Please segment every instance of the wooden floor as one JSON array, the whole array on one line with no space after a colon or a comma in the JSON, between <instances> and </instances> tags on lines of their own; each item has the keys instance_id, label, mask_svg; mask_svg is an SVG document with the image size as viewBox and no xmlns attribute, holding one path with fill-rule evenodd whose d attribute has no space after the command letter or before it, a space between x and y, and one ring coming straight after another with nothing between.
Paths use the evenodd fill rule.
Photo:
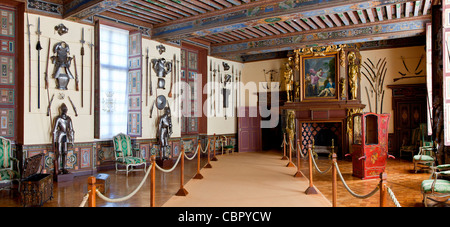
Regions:
<instances>
[{"instance_id":1,"label":"wooden floor","mask_svg":"<svg viewBox=\"0 0 450 227\"><path fill-rule=\"evenodd\" d=\"M412 162L400 159L393 160L389 158L386 170L388 185L394 193L397 199L402 207L422 207L422 195L420 192L420 183L424 180L429 178L430 174L427 172L423 172L415 174L412 172L413 166ZM80 176L75 178L73 182L54 183L54 198L43 205L45 207L74 207L79 206L84 196L87 192L87 180L88 176ZM115 170L103 171L111 176L111 186L109 192L105 195L111 198L120 198L125 196L132 192L142 180L144 176L144 172L131 172L127 178L125 173L115 173ZM170 173L156 172L156 206L161 206L178 191L180 184L180 170L178 166L175 170ZM352 176L352 165L350 160L338 160L339 167L347 184L354 193L364 195L373 190L379 182L379 179L363 180ZM375 207L379 206L379 192L367 199L360 199L353 196L345 189L338 177L338 196L337 203L338 207ZM150 203L150 184L148 179L139 192L129 200L118 203L111 203L98 199L96 206L148 207ZM323 175L314 170L314 185L328 200L332 201L331 192L331 171ZM0 193L0 207L16 207L21 206L19 194L13 190L2 190ZM185 184L195 175L197 167L197 161L191 161L185 160ZM331 165L331 161L325 156L320 156L317 162L320 169L325 170ZM308 165L307 160L301 159L300 168L304 175L308 177ZM206 157L202 157L200 166L204 166L207 162ZM388 206L395 206L389 197L388 199ZM296 167L285 167L292 169L292 174L296 173ZM282 153L278 151L281 160ZM292 160L296 165L296 159ZM220 154L218 156L219 161L220 163ZM213 161L210 162L214 165Z\"/></svg>"}]
</instances>

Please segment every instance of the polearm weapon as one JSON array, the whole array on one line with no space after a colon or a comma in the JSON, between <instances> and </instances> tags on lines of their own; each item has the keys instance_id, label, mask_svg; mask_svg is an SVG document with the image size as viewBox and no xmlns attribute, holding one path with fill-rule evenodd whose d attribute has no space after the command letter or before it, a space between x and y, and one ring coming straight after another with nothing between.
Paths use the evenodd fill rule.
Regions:
<instances>
[{"instance_id":1,"label":"polearm weapon","mask_svg":"<svg viewBox=\"0 0 450 227\"><path fill-rule=\"evenodd\" d=\"M48 81L48 67L50 58L50 54L51 38L49 38L48 47L46 67L45 75L44 80L45 78L45 88L47 91L48 105L47 112L47 116L50 116L50 125L52 125L52 118L50 110L51 103L53 99L54 95L53 93L53 95L51 101L49 96Z\"/></svg>"},{"instance_id":2,"label":"polearm weapon","mask_svg":"<svg viewBox=\"0 0 450 227\"><path fill-rule=\"evenodd\" d=\"M82 46L81 49L81 81L81 107L83 107L83 101L84 97L83 92L83 84L84 72L83 68L84 64L83 58L84 60L84 42L85 44L84 35L84 28L82 28L82 36L80 42Z\"/></svg>"},{"instance_id":3,"label":"polearm weapon","mask_svg":"<svg viewBox=\"0 0 450 227\"><path fill-rule=\"evenodd\" d=\"M147 87L148 89L149 77L149 54L148 56L149 52L149 48L147 46L146 53L146 87L145 85L146 89L146 106L148 106L148 91Z\"/></svg>"},{"instance_id":4,"label":"polearm weapon","mask_svg":"<svg viewBox=\"0 0 450 227\"><path fill-rule=\"evenodd\" d=\"M75 55L73 55L73 59L75 71L75 79L76 91L79 91L79 87L78 83L79 81L77 72L76 61Z\"/></svg>"},{"instance_id":5,"label":"polearm weapon","mask_svg":"<svg viewBox=\"0 0 450 227\"><path fill-rule=\"evenodd\" d=\"M38 60L37 64L38 70L37 78L38 86L37 84L38 96L37 95L38 102L38 109L40 109L40 51L42 48L40 41L40 36L42 33L40 30L40 17L38 17L38 23L36 33L38 36L38 40L36 45L36 49L38 52Z\"/></svg>"},{"instance_id":6,"label":"polearm weapon","mask_svg":"<svg viewBox=\"0 0 450 227\"><path fill-rule=\"evenodd\" d=\"M44 76L45 84L45 89L47 89L47 95L48 93L48 70L50 55L51 37L50 39L49 37L48 48L46 65L45 78Z\"/></svg>"},{"instance_id":7,"label":"polearm weapon","mask_svg":"<svg viewBox=\"0 0 450 227\"><path fill-rule=\"evenodd\" d=\"M27 22L28 40L28 64L29 80L28 84L29 82L29 112L31 112L31 43L30 34L31 34L30 30L30 26L33 26L29 24L29 20L28 13L27 14Z\"/></svg>"},{"instance_id":8,"label":"polearm weapon","mask_svg":"<svg viewBox=\"0 0 450 227\"><path fill-rule=\"evenodd\" d=\"M91 57L91 65L90 82L90 116L92 113L92 89L93 81L92 83L93 73L93 69L94 67L92 63L93 61L93 57L94 45L93 43L89 43L88 46L90 47ZM93 42L92 38L91 37L91 42Z\"/></svg>"},{"instance_id":9,"label":"polearm weapon","mask_svg":"<svg viewBox=\"0 0 450 227\"><path fill-rule=\"evenodd\" d=\"M168 97L172 97L172 93L173 79L173 72L174 74L173 70L174 71L173 69L175 65L175 53L174 55L173 64L170 66L172 67L171 74L171 80L170 89L168 95Z\"/></svg>"},{"instance_id":10,"label":"polearm weapon","mask_svg":"<svg viewBox=\"0 0 450 227\"><path fill-rule=\"evenodd\" d=\"M180 94L180 83L178 83L179 80L179 72L178 68L177 69L177 73L175 75L175 79L176 77L175 81L177 82L176 85L177 85L176 88L176 94L178 98L179 101L177 102L181 102L181 100L179 100ZM179 123L181 116L181 108L179 106L181 105L176 105L178 106L177 113L178 113L177 122ZM177 60L177 65L178 66L176 67L180 67L179 60Z\"/></svg>"},{"instance_id":11,"label":"polearm weapon","mask_svg":"<svg viewBox=\"0 0 450 227\"><path fill-rule=\"evenodd\" d=\"M213 71L212 66L212 60L210 60L210 67L209 72L210 70L209 79L209 99L210 115L212 112L212 100L213 102L212 97L212 75Z\"/></svg>"},{"instance_id":12,"label":"polearm weapon","mask_svg":"<svg viewBox=\"0 0 450 227\"><path fill-rule=\"evenodd\" d=\"M53 94L51 99L49 101L47 109L47 116L50 116L50 120L52 123L51 114L51 106L54 96L54 94Z\"/></svg>"},{"instance_id":13,"label":"polearm weapon","mask_svg":"<svg viewBox=\"0 0 450 227\"><path fill-rule=\"evenodd\" d=\"M151 96L153 95L152 90L152 78L151 74L152 68L152 63L150 60L149 65L150 63L149 72L150 70L149 75L149 86L150 96Z\"/></svg>"}]
</instances>

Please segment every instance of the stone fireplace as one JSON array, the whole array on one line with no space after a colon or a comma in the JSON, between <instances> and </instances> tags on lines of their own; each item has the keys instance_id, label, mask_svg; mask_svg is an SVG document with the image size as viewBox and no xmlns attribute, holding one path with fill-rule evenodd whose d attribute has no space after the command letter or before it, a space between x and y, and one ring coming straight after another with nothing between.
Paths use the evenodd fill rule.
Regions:
<instances>
[{"instance_id":1,"label":"stone fireplace","mask_svg":"<svg viewBox=\"0 0 450 227\"><path fill-rule=\"evenodd\" d=\"M315 151L318 153L322 153L331 152L331 140L334 139L335 151L340 158L343 158L345 154L349 153L349 137L347 133L347 119L349 110L354 109L363 109L365 105L363 105L357 100L350 100L346 101L338 101L314 103L298 103L294 102L290 103L286 103L279 109L291 110L295 110L297 136L296 139L299 139L302 146L303 155L307 153L307 145L312 143L313 138L315 142Z\"/></svg>"},{"instance_id":2,"label":"stone fireplace","mask_svg":"<svg viewBox=\"0 0 450 227\"><path fill-rule=\"evenodd\" d=\"M307 145L312 144L314 138L315 150L316 153L331 153L332 140L334 140L334 147L335 152L340 153L342 146L342 126L340 122L324 122L322 123L318 122L316 123L302 123L300 128L298 128L298 135L302 135L301 136L300 140L302 144L302 150L303 154L307 154Z\"/></svg>"}]
</instances>

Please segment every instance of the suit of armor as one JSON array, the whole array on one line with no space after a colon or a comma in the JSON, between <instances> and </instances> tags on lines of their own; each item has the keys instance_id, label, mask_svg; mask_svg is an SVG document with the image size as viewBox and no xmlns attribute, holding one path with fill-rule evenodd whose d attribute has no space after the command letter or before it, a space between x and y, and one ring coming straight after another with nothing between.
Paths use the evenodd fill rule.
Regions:
<instances>
[{"instance_id":1,"label":"suit of armor","mask_svg":"<svg viewBox=\"0 0 450 227\"><path fill-rule=\"evenodd\" d=\"M56 163L55 170L59 167L59 155L61 155L62 165L62 169L58 171L58 174L65 174L69 173L65 168L66 164L67 148L67 143L74 143L74 132L72 123L71 119L67 114L68 109L64 103L60 107L60 114L55 120L53 131L53 141L57 150L55 159Z\"/></svg>"},{"instance_id":2,"label":"suit of armor","mask_svg":"<svg viewBox=\"0 0 450 227\"><path fill-rule=\"evenodd\" d=\"M164 111L165 109L164 114L160 117L159 121L158 134L159 142L161 150L161 154L160 155L161 159L168 159L168 154L167 150L169 145L168 146L168 141L172 132L172 126L170 108L165 106Z\"/></svg>"},{"instance_id":3,"label":"suit of armor","mask_svg":"<svg viewBox=\"0 0 450 227\"><path fill-rule=\"evenodd\" d=\"M67 90L67 86L70 80L70 79L74 79L74 77L70 70L70 66L72 58L72 57L69 56L70 51L69 47L66 43L62 41L55 44L53 48L53 52L57 55L51 57L53 65L54 64L55 65L54 70L52 76L53 78L57 79L57 88L63 90Z\"/></svg>"},{"instance_id":4,"label":"suit of armor","mask_svg":"<svg viewBox=\"0 0 450 227\"><path fill-rule=\"evenodd\" d=\"M155 71L158 78L158 88L166 89L165 88L165 81L164 77L169 73L171 72L172 68L172 63L170 62L165 62L167 61L163 58L159 58L161 59L152 59L153 67L154 71Z\"/></svg>"}]
</instances>

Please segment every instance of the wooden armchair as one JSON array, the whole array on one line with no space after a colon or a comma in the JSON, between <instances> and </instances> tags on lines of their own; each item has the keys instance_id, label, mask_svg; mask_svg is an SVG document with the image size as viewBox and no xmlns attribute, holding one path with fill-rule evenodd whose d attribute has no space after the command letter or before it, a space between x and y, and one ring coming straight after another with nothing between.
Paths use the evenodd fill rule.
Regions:
<instances>
[{"instance_id":1,"label":"wooden armchair","mask_svg":"<svg viewBox=\"0 0 450 227\"><path fill-rule=\"evenodd\" d=\"M427 201L428 199L434 201L438 203L443 203L447 202L450 198L450 164L443 164L445 165L432 166L431 168L433 171L430 179L422 181L421 189L423 196L423 200L424 206L428 206ZM444 200L439 200L436 198L448 198Z\"/></svg>"},{"instance_id":2,"label":"wooden armchair","mask_svg":"<svg viewBox=\"0 0 450 227\"><path fill-rule=\"evenodd\" d=\"M416 174L417 172L417 167L424 168L429 168L434 165L435 161L435 158L433 148L433 142L431 138L427 135L427 126L426 124L422 124L420 125L421 135L421 142L420 140L421 145L419 148L419 152L418 154L413 156L414 170Z\"/></svg>"},{"instance_id":3,"label":"wooden armchair","mask_svg":"<svg viewBox=\"0 0 450 227\"><path fill-rule=\"evenodd\" d=\"M417 128L412 131L411 140L412 141L408 141L405 139L403 140L402 145L400 149L400 157L402 157L402 153L411 153L411 154L412 159L414 155L419 149L420 145L420 128L421 127Z\"/></svg>"},{"instance_id":4,"label":"wooden armchair","mask_svg":"<svg viewBox=\"0 0 450 227\"><path fill-rule=\"evenodd\" d=\"M146 172L146 159L139 157L133 153L138 153L140 157L140 149L133 148L131 144L131 140L130 136L121 133L113 137L114 151L115 149L116 172L121 171L126 171L127 177L129 172L138 170L133 168L134 167L144 165L143 171ZM126 170L120 170L117 165L124 165L126 168Z\"/></svg>"},{"instance_id":5,"label":"wooden armchair","mask_svg":"<svg viewBox=\"0 0 450 227\"><path fill-rule=\"evenodd\" d=\"M10 142L10 140L3 137L0 137L0 189L8 189L12 188L10 186L13 181L17 181L19 184L19 189L20 187L20 173L18 172L19 168L19 160L12 156L11 140ZM16 163L16 167L17 171L12 167L14 167L14 163Z\"/></svg>"}]
</instances>

